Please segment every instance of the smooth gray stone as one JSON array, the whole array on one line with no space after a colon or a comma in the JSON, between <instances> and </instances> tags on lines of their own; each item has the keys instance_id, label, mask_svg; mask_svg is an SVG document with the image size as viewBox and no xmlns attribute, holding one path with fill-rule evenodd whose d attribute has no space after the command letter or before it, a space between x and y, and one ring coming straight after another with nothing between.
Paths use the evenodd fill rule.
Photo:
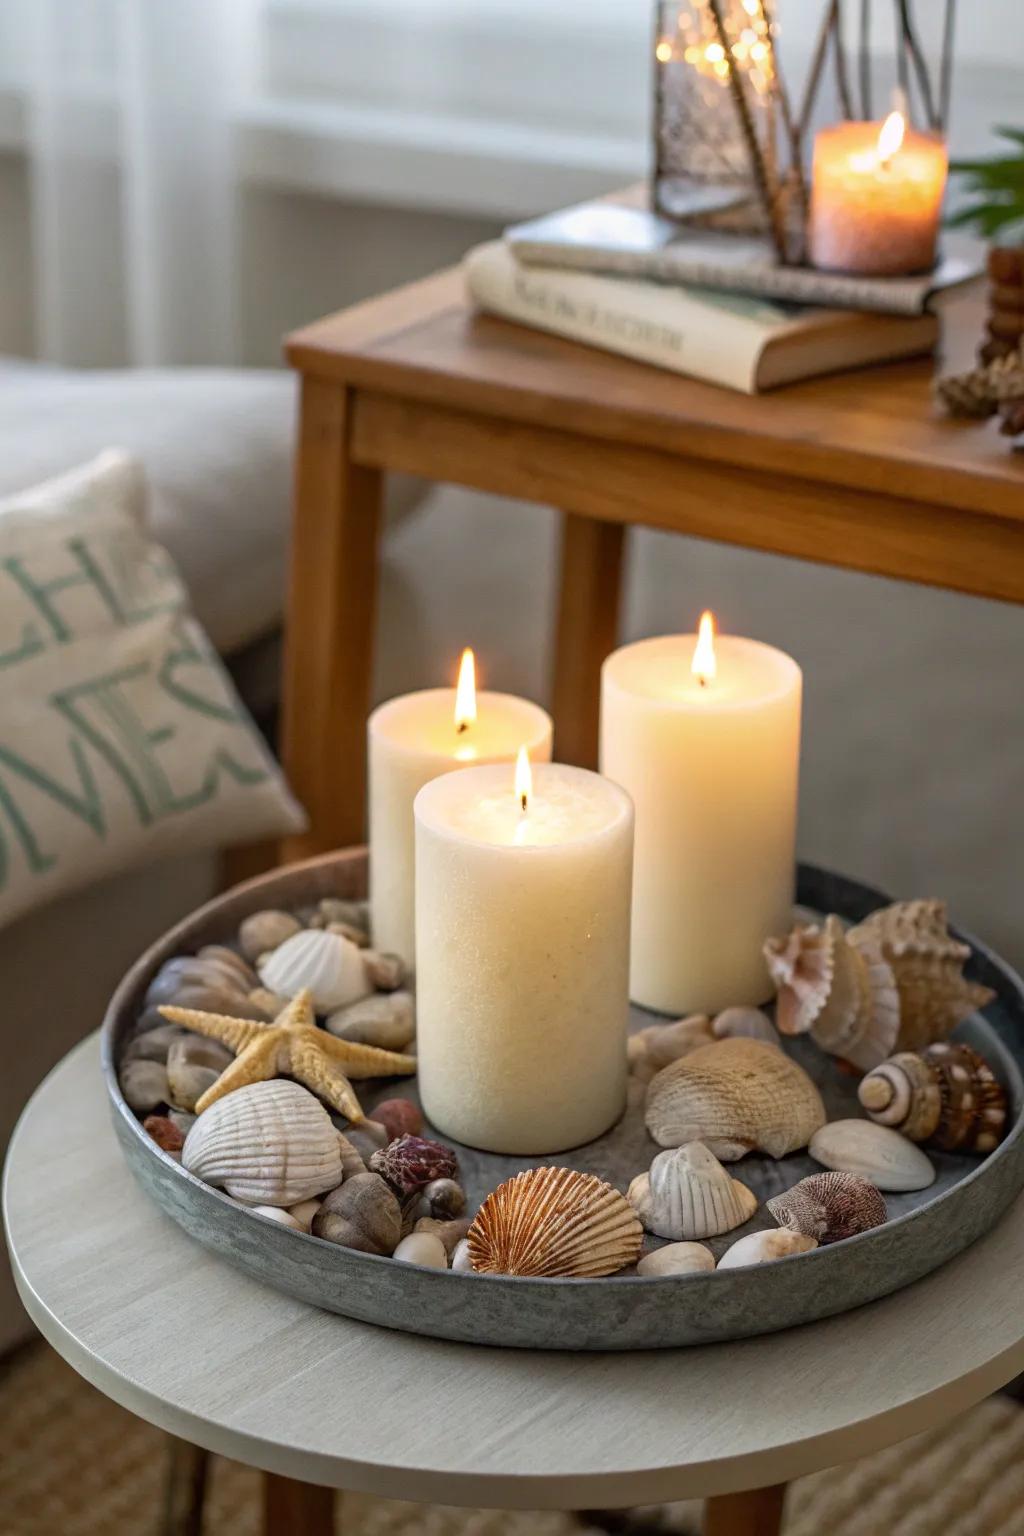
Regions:
<instances>
[{"instance_id":1,"label":"smooth gray stone","mask_svg":"<svg viewBox=\"0 0 1024 1536\"><path fill-rule=\"evenodd\" d=\"M122 1065L120 1073L120 1089L126 1104L140 1116L145 1116L167 1101L169 1092L167 1070L163 1063L147 1060L128 1060Z\"/></svg>"}]
</instances>

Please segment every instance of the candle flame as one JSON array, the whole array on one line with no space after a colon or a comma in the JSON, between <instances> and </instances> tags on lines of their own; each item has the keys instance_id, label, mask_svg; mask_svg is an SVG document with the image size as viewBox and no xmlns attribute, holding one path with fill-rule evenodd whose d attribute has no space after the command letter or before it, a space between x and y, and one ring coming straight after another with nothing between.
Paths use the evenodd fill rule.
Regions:
<instances>
[{"instance_id":1,"label":"candle flame","mask_svg":"<svg viewBox=\"0 0 1024 1536\"><path fill-rule=\"evenodd\" d=\"M709 611L705 611L700 618L698 629L698 637L691 664L691 670L703 687L716 676L717 662L714 645L715 624L713 614Z\"/></svg>"},{"instance_id":2,"label":"candle flame","mask_svg":"<svg viewBox=\"0 0 1024 1536\"><path fill-rule=\"evenodd\" d=\"M473 650L467 647L462 654L457 685L454 712L454 722L457 733L463 733L477 718L475 660Z\"/></svg>"},{"instance_id":3,"label":"candle flame","mask_svg":"<svg viewBox=\"0 0 1024 1536\"><path fill-rule=\"evenodd\" d=\"M520 805L521 811L525 814L528 808L529 799L532 794L532 773L526 746L522 745L519 750L516 763L515 774L515 793Z\"/></svg>"},{"instance_id":4,"label":"candle flame","mask_svg":"<svg viewBox=\"0 0 1024 1536\"><path fill-rule=\"evenodd\" d=\"M879 134L877 149L878 160L882 166L887 165L899 150L904 140L906 124L904 116L898 111L893 111L886 117Z\"/></svg>"}]
</instances>

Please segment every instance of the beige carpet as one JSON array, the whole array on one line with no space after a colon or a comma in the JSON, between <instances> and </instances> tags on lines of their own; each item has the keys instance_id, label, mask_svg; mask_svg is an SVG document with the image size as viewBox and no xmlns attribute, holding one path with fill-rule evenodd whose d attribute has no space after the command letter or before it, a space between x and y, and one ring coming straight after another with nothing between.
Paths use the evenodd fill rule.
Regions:
<instances>
[{"instance_id":1,"label":"beige carpet","mask_svg":"<svg viewBox=\"0 0 1024 1536\"><path fill-rule=\"evenodd\" d=\"M161 1503L164 1444L162 1434L126 1413L91 1388L45 1346L37 1344L0 1368L0 1536L144 1536L155 1530ZM1024 1536L1024 1410L1008 1399L993 1397L941 1432L925 1435L874 1457L801 1480L790 1489L785 1536ZM338 1536L499 1536L569 1536L580 1529L568 1516L419 1506L347 1494L338 1501ZM259 1536L259 1476L249 1468L215 1458L203 1536ZM667 1531L694 1533L700 1528L698 1506L679 1505L650 1515Z\"/></svg>"}]
</instances>

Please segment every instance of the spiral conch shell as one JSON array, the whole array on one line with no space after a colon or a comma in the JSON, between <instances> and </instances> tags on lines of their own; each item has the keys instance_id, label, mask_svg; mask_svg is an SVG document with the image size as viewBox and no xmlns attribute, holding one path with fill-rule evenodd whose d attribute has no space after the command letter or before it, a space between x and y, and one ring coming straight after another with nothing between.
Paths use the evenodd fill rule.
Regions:
<instances>
[{"instance_id":1,"label":"spiral conch shell","mask_svg":"<svg viewBox=\"0 0 1024 1536\"><path fill-rule=\"evenodd\" d=\"M482 1204L466 1236L474 1272L512 1275L583 1278L608 1275L637 1262L644 1234L639 1220L622 1194L593 1175L562 1167L539 1167L525 1171L499 1185Z\"/></svg>"},{"instance_id":2,"label":"spiral conch shell","mask_svg":"<svg viewBox=\"0 0 1024 1536\"><path fill-rule=\"evenodd\" d=\"M784 1193L768 1200L768 1209L781 1226L814 1239L823 1246L884 1224L887 1218L885 1200L875 1185L864 1178L844 1172L828 1172L809 1176Z\"/></svg>"},{"instance_id":3,"label":"spiral conch shell","mask_svg":"<svg viewBox=\"0 0 1024 1536\"><path fill-rule=\"evenodd\" d=\"M648 1173L639 1174L630 1184L627 1197L648 1232L673 1240L692 1240L721 1235L744 1223L757 1209L758 1199L747 1186L732 1177L703 1143L695 1142L679 1148L667 1150L656 1156Z\"/></svg>"},{"instance_id":4,"label":"spiral conch shell","mask_svg":"<svg viewBox=\"0 0 1024 1536\"><path fill-rule=\"evenodd\" d=\"M863 950L869 944L877 945L892 971L899 996L900 1029L895 1048L901 1051L915 1050L944 1039L973 1012L987 1005L996 995L990 988L964 979L963 968L971 953L969 947L949 934L945 903L938 900L914 900L896 903L874 913L846 934L848 943Z\"/></svg>"},{"instance_id":5,"label":"spiral conch shell","mask_svg":"<svg viewBox=\"0 0 1024 1536\"><path fill-rule=\"evenodd\" d=\"M277 1078L241 1087L212 1104L192 1125L182 1149L182 1166L206 1183L224 1188L232 1197L246 1205L288 1207L335 1187L342 1182L342 1141L328 1114L313 1094L297 1083Z\"/></svg>"},{"instance_id":6,"label":"spiral conch shell","mask_svg":"<svg viewBox=\"0 0 1024 1536\"><path fill-rule=\"evenodd\" d=\"M1008 1095L982 1057L971 1048L958 1042L937 1042L921 1052L899 1052L863 1078L858 1090L861 1103L873 1122L894 1128L914 1142L926 1142L942 1150L987 1153L993 1150L1005 1133Z\"/></svg>"},{"instance_id":7,"label":"spiral conch shell","mask_svg":"<svg viewBox=\"0 0 1024 1536\"><path fill-rule=\"evenodd\" d=\"M868 1070L893 1051L899 1028L899 1000L894 977L877 943L866 942L858 948L850 944L839 919L830 914L822 927L797 925L786 938L769 940L763 948L768 968L777 989L776 1023L785 1036L808 1032L830 1054L843 1057L862 1070Z\"/></svg>"},{"instance_id":8,"label":"spiral conch shell","mask_svg":"<svg viewBox=\"0 0 1024 1536\"><path fill-rule=\"evenodd\" d=\"M675 1147L701 1140L720 1161L733 1161L756 1149L779 1159L806 1145L815 1131L826 1122L826 1114L819 1092L805 1071L776 1046L756 1039L737 1036L702 1047L663 1069L647 1087L646 1122L653 1138L663 1147Z\"/></svg>"}]
</instances>

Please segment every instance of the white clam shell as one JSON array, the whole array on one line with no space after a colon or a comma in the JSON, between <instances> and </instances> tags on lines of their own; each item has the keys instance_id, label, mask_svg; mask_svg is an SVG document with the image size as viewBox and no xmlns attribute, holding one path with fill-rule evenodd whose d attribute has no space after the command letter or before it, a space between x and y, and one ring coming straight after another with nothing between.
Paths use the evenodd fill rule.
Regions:
<instances>
[{"instance_id":1,"label":"white clam shell","mask_svg":"<svg viewBox=\"0 0 1024 1536\"><path fill-rule=\"evenodd\" d=\"M339 1136L329 1116L314 1095L297 1083L277 1078L242 1087L213 1103L196 1121L189 1132L182 1151L183 1166L206 1183L224 1188L237 1201L250 1206L289 1207L339 1185L343 1174Z\"/></svg>"},{"instance_id":2,"label":"white clam shell","mask_svg":"<svg viewBox=\"0 0 1024 1536\"><path fill-rule=\"evenodd\" d=\"M929 1187L936 1179L936 1171L926 1155L912 1142L891 1128L866 1120L851 1118L829 1123L816 1132L809 1143L809 1154L827 1169L857 1175L871 1182L881 1191L914 1191Z\"/></svg>"},{"instance_id":3,"label":"white clam shell","mask_svg":"<svg viewBox=\"0 0 1024 1536\"><path fill-rule=\"evenodd\" d=\"M717 1264L719 1270L736 1267L741 1267L768 1262L794 1254L807 1252L819 1246L815 1238L786 1229L780 1229L753 1233L739 1239L728 1248Z\"/></svg>"},{"instance_id":4,"label":"white clam shell","mask_svg":"<svg viewBox=\"0 0 1024 1536\"><path fill-rule=\"evenodd\" d=\"M709 1272L715 1270L715 1259L709 1248L699 1242L679 1242L668 1244L644 1256L637 1265L637 1275L647 1277Z\"/></svg>"},{"instance_id":5,"label":"white clam shell","mask_svg":"<svg viewBox=\"0 0 1024 1536\"><path fill-rule=\"evenodd\" d=\"M306 987L312 992L314 1008L319 1015L340 1009L369 995L372 989L361 952L357 946L342 936L321 930L301 930L260 960L259 973L264 988L291 999Z\"/></svg>"},{"instance_id":6,"label":"white clam shell","mask_svg":"<svg viewBox=\"0 0 1024 1536\"><path fill-rule=\"evenodd\" d=\"M439 1269L447 1269L448 1265L447 1253L441 1240L433 1234L424 1232L414 1232L400 1241L392 1255L393 1260Z\"/></svg>"},{"instance_id":7,"label":"white clam shell","mask_svg":"<svg viewBox=\"0 0 1024 1536\"><path fill-rule=\"evenodd\" d=\"M807 1073L778 1047L756 1039L743 1037L720 1040L670 1064L648 1084L645 1120L653 1138L663 1147L676 1147L702 1140L721 1161L735 1161L754 1149L779 1158L807 1145L811 1135L827 1121L821 1096Z\"/></svg>"},{"instance_id":8,"label":"white clam shell","mask_svg":"<svg viewBox=\"0 0 1024 1536\"><path fill-rule=\"evenodd\" d=\"M659 1236L676 1240L690 1240L721 1235L744 1223L757 1209L758 1199L749 1188L731 1176L704 1144L696 1142L677 1149L660 1153L654 1160L649 1171L634 1178L629 1187L627 1198L638 1214L646 1230Z\"/></svg>"}]
</instances>

